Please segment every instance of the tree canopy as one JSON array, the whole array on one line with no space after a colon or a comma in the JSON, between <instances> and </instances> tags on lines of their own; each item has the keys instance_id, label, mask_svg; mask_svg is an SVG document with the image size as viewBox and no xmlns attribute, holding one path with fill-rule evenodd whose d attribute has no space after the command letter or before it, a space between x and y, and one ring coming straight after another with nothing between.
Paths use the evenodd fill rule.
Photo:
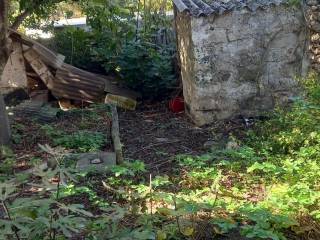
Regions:
<instances>
[{"instance_id":1,"label":"tree canopy","mask_svg":"<svg viewBox=\"0 0 320 240\"><path fill-rule=\"evenodd\" d=\"M36 0L32 1L26 0L13 0L10 4L10 16L11 28L16 29L23 23L29 26L39 26L42 20L51 20L54 15L58 13L62 6L59 4L64 3L69 3L71 4L79 1L65 0Z\"/></svg>"}]
</instances>

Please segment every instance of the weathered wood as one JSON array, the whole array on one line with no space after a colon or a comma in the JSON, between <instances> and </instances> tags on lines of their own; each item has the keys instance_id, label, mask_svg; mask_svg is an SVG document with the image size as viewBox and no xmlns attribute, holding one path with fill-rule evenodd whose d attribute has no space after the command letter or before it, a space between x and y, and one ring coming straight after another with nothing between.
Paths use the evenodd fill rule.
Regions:
<instances>
[{"instance_id":1,"label":"weathered wood","mask_svg":"<svg viewBox=\"0 0 320 240\"><path fill-rule=\"evenodd\" d=\"M60 68L64 62L65 56L58 54L55 53L41 44L31 39L16 31L12 29L9 29L9 34L11 39L15 41L17 41L23 44L24 49L33 48L33 50L37 52L40 55L42 60L46 65L56 69Z\"/></svg>"},{"instance_id":2,"label":"weathered wood","mask_svg":"<svg viewBox=\"0 0 320 240\"><path fill-rule=\"evenodd\" d=\"M8 41L7 35L8 21L8 1L6 0L0 0L0 76L2 75L3 71L4 68L7 62L8 56L8 47L7 49Z\"/></svg>"},{"instance_id":3,"label":"weathered wood","mask_svg":"<svg viewBox=\"0 0 320 240\"><path fill-rule=\"evenodd\" d=\"M58 69L55 76L55 80L49 88L53 89L52 92L55 97L59 99L65 98L73 100L78 100L86 102L102 102L104 94L104 82L99 79L95 74L79 69L68 64L63 64L61 68Z\"/></svg>"},{"instance_id":4,"label":"weathered wood","mask_svg":"<svg viewBox=\"0 0 320 240\"><path fill-rule=\"evenodd\" d=\"M106 98L105 99L105 103L115 105L115 106L123 108L129 110L135 110L137 104L136 100L122 96L110 94L107 94Z\"/></svg>"},{"instance_id":5,"label":"weathered wood","mask_svg":"<svg viewBox=\"0 0 320 240\"><path fill-rule=\"evenodd\" d=\"M17 42L13 42L12 47L13 51L10 55L6 65L5 66L1 79L0 86L2 93L6 93L6 89L10 90L14 88L26 88L27 86L27 77L26 72L23 55L22 52L22 48L21 44Z\"/></svg>"},{"instance_id":6,"label":"weathered wood","mask_svg":"<svg viewBox=\"0 0 320 240\"><path fill-rule=\"evenodd\" d=\"M41 79L47 86L50 90L51 83L54 81L54 77L48 68L45 64L41 59L39 54L34 50L32 48L27 51L24 54L25 59L26 59L32 68L38 75Z\"/></svg>"},{"instance_id":7,"label":"weathered wood","mask_svg":"<svg viewBox=\"0 0 320 240\"><path fill-rule=\"evenodd\" d=\"M46 90L35 90L29 93L29 95L31 99L31 100L36 101L42 102L46 103L49 102L49 90L45 89Z\"/></svg>"},{"instance_id":8,"label":"weathered wood","mask_svg":"<svg viewBox=\"0 0 320 240\"><path fill-rule=\"evenodd\" d=\"M90 103L95 102L103 102L106 92L115 95L121 96L130 99L131 104L131 108L134 108L135 102L141 95L131 90L118 86L117 81L114 77L95 74L72 66L63 62L64 58L63 56L55 53L33 40L28 38L21 34L11 29L10 28L9 33L11 40L22 45L23 55L27 62L27 68L30 64L31 67L51 92L58 100L64 98L72 100L76 100ZM30 73L28 77L34 78L35 76Z\"/></svg>"},{"instance_id":9,"label":"weathered wood","mask_svg":"<svg viewBox=\"0 0 320 240\"><path fill-rule=\"evenodd\" d=\"M101 77L100 77L103 82L104 80L105 86L105 92L108 93L121 96L135 100L139 98L141 98L141 94L132 90L121 87L114 83L114 81L112 81L112 78L104 77L105 76ZM100 76L102 75L97 75Z\"/></svg>"},{"instance_id":10,"label":"weathered wood","mask_svg":"<svg viewBox=\"0 0 320 240\"><path fill-rule=\"evenodd\" d=\"M111 104L112 121L111 134L113 142L114 148L116 155L117 164L119 164L123 163L123 158L122 145L120 139L119 123L118 114L116 106L112 105Z\"/></svg>"},{"instance_id":11,"label":"weathered wood","mask_svg":"<svg viewBox=\"0 0 320 240\"><path fill-rule=\"evenodd\" d=\"M8 0L0 0L0 80L1 82L1 77L9 56L8 51L7 45L8 43L7 33L8 23L8 7L9 3ZM0 145L4 145L9 144L10 140L10 128L7 115L4 101L2 96L0 92Z\"/></svg>"},{"instance_id":12,"label":"weathered wood","mask_svg":"<svg viewBox=\"0 0 320 240\"><path fill-rule=\"evenodd\" d=\"M9 145L11 136L9 121L6 112L6 108L2 94L0 94L0 146L7 145Z\"/></svg>"}]
</instances>

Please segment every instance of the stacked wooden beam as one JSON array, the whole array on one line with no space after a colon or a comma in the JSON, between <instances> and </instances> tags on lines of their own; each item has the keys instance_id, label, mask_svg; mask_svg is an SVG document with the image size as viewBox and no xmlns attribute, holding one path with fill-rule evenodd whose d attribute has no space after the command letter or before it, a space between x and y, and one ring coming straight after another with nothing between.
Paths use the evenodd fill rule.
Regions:
<instances>
[{"instance_id":1,"label":"stacked wooden beam","mask_svg":"<svg viewBox=\"0 0 320 240\"><path fill-rule=\"evenodd\" d=\"M14 87L27 88L31 98L34 96L39 96L40 91L48 90L52 96L59 100L63 100L67 99L73 101L94 103L92 102L99 102L103 103L107 94L119 96L129 99L134 102L139 95L132 91L118 86L114 78L96 74L77 68L68 64L64 63L64 56L53 52L39 43L26 37L15 31L10 31L10 37L12 41L13 51L7 64L2 85L5 84L10 87ZM0 85L0 92L6 87Z\"/></svg>"}]
</instances>

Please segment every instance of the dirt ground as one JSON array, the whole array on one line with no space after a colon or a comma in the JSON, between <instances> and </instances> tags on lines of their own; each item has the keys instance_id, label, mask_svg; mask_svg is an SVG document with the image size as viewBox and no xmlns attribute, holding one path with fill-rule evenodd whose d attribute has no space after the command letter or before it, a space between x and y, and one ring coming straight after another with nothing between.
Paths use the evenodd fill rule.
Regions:
<instances>
[{"instance_id":1,"label":"dirt ground","mask_svg":"<svg viewBox=\"0 0 320 240\"><path fill-rule=\"evenodd\" d=\"M196 127L184 113L180 113L176 114L169 111L165 103L160 103L156 105L147 105L135 111L121 111L119 114L121 140L124 146L124 154L127 159L142 160L150 168L157 171L161 169L161 173L166 170L164 169L170 167L170 163L177 154L187 154L198 155L203 154L208 150L204 147L204 143L212 139L212 135L208 128L202 128Z\"/></svg>"},{"instance_id":2,"label":"dirt ground","mask_svg":"<svg viewBox=\"0 0 320 240\"><path fill-rule=\"evenodd\" d=\"M119 114L121 140L124 147L124 152L125 158L129 159L140 160L146 163L149 170L162 173L171 168L170 164L174 157L180 154L199 155L207 153L210 148L210 142L219 142L226 141L230 133L240 136L246 127L241 119L225 122L217 122L209 126L201 127L197 127L184 112L180 113L173 113L168 109L166 101L152 105L146 105L142 106L135 111L120 111Z\"/></svg>"}]
</instances>

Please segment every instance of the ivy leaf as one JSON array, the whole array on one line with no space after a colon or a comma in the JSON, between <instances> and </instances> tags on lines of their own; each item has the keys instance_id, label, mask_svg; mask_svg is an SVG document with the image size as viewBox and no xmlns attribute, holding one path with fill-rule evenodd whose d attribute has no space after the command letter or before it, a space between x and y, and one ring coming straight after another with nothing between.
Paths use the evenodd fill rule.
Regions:
<instances>
[{"instance_id":1,"label":"ivy leaf","mask_svg":"<svg viewBox=\"0 0 320 240\"><path fill-rule=\"evenodd\" d=\"M189 226L187 227L183 227L181 230L181 232L184 236L189 237L193 235L195 231L193 227Z\"/></svg>"}]
</instances>

